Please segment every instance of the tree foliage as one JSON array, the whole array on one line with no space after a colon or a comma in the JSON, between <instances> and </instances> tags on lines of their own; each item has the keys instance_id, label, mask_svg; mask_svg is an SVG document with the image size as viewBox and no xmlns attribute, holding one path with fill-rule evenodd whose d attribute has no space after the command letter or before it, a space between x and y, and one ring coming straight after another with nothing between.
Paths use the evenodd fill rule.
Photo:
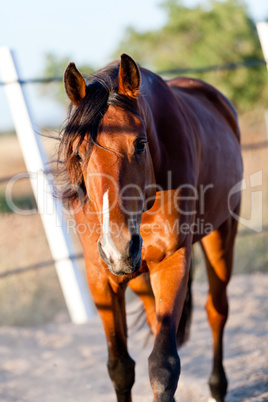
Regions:
<instances>
[{"instance_id":1,"label":"tree foliage","mask_svg":"<svg viewBox=\"0 0 268 402\"><path fill-rule=\"evenodd\" d=\"M128 28L116 54L117 58L119 52L127 52L142 65L156 71L166 71L177 68L198 67L259 59L263 59L262 51L260 45L254 22L250 17L244 0L211 0L201 3L193 8L189 8L185 5L183 0L163 0L162 6L167 16L166 24L158 30L143 32L139 32L132 28ZM214 85L233 101L238 110L245 111L267 102L268 90L267 71L265 67L241 68L235 70L211 72L194 75Z\"/></svg>"}]
</instances>

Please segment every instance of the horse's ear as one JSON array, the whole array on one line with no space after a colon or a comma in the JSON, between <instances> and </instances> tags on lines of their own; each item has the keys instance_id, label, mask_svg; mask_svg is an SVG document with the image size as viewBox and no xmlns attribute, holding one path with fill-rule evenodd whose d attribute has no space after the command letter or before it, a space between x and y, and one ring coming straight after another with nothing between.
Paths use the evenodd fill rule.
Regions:
<instances>
[{"instance_id":1,"label":"horse's ear","mask_svg":"<svg viewBox=\"0 0 268 402\"><path fill-rule=\"evenodd\" d=\"M140 87L141 81L140 72L138 67L134 60L129 56L125 54L121 54L121 61L119 71L119 79L118 92L132 98L134 98L138 95Z\"/></svg>"},{"instance_id":2,"label":"horse's ear","mask_svg":"<svg viewBox=\"0 0 268 402\"><path fill-rule=\"evenodd\" d=\"M65 90L68 96L72 103L76 106L78 106L86 94L86 83L84 79L80 73L77 69L74 63L70 63L66 69L64 75L64 82Z\"/></svg>"}]
</instances>

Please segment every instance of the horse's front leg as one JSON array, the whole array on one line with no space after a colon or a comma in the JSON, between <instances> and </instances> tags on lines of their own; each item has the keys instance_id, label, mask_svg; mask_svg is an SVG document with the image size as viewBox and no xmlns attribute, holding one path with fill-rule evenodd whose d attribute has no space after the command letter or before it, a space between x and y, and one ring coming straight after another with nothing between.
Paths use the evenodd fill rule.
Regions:
<instances>
[{"instance_id":1,"label":"horse's front leg","mask_svg":"<svg viewBox=\"0 0 268 402\"><path fill-rule=\"evenodd\" d=\"M154 395L155 401L168 402L172 401L176 390L180 372L180 360L177 351L176 335L183 307L187 289L190 261L190 247L183 247L171 256L160 263L150 267L151 282L155 298L156 307L157 327L155 340L153 350L149 358L149 370L150 380Z\"/></svg>"},{"instance_id":2,"label":"horse's front leg","mask_svg":"<svg viewBox=\"0 0 268 402\"><path fill-rule=\"evenodd\" d=\"M87 269L88 276L88 280L92 296L103 324L107 341L108 349L108 360L107 364L109 375L113 383L117 397L118 402L131 402L131 389L134 383L135 375L134 371L135 363L129 355L127 348L127 331L126 324L125 301L125 291L126 285L112 287L109 282L107 276L93 275L92 266Z\"/></svg>"}]
</instances>

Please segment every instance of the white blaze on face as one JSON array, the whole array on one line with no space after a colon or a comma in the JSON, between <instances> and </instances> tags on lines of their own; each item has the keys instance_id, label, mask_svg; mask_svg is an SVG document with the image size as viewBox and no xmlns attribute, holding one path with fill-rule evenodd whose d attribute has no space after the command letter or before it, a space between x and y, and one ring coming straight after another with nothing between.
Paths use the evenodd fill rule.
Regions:
<instances>
[{"instance_id":1,"label":"white blaze on face","mask_svg":"<svg viewBox=\"0 0 268 402\"><path fill-rule=\"evenodd\" d=\"M103 250L108 258L111 257L115 260L116 259L120 259L120 254L116 248L112 240L110 233L110 220L109 199L109 190L107 190L104 195L103 198L103 225L102 229L103 233L102 244Z\"/></svg>"}]
</instances>

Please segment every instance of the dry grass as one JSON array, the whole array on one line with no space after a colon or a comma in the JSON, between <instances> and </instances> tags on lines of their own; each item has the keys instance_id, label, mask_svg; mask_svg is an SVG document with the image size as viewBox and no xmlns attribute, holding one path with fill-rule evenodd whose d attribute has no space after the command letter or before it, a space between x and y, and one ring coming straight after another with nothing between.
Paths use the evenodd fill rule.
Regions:
<instances>
[{"instance_id":1,"label":"dry grass","mask_svg":"<svg viewBox=\"0 0 268 402\"><path fill-rule=\"evenodd\" d=\"M65 305L56 273L53 266L0 279L0 325L36 325L53 319L57 313L65 310ZM0 227L0 246L1 272L11 270L15 268L27 266L51 258L49 249L39 214L27 217L10 213L1 216Z\"/></svg>"},{"instance_id":2,"label":"dry grass","mask_svg":"<svg viewBox=\"0 0 268 402\"><path fill-rule=\"evenodd\" d=\"M62 312L66 312L65 304L54 267L50 266L35 271L0 279L0 325L37 325L55 319L56 315ZM0 221L0 253L1 263L0 272L50 259L51 257L39 215L38 214L27 217L10 213L2 213ZM252 232L238 238L236 250L235 272L240 273L244 272L267 271L268 261L268 238L267 233L256 234ZM26 170L17 139L15 135L0 135L0 177L10 176ZM249 184L249 176L259 170L263 170L263 223L268 225L268 209L266 208L268 201L268 147L252 151L248 150L243 152L245 177ZM263 111L255 112L241 117L242 144L261 142L267 139ZM29 181L24 180L14 185L13 194L15 199L25 198L32 199L32 193ZM251 192L247 190L243 194L242 215L248 218L251 208ZM205 272L200 252L196 250L197 269L196 278L204 278ZM43 143L50 154L54 154L56 141L43 138ZM3 183L0 187L0 193L4 193ZM76 248L80 250L78 242L76 238ZM240 227L241 232L246 228Z\"/></svg>"}]
</instances>

